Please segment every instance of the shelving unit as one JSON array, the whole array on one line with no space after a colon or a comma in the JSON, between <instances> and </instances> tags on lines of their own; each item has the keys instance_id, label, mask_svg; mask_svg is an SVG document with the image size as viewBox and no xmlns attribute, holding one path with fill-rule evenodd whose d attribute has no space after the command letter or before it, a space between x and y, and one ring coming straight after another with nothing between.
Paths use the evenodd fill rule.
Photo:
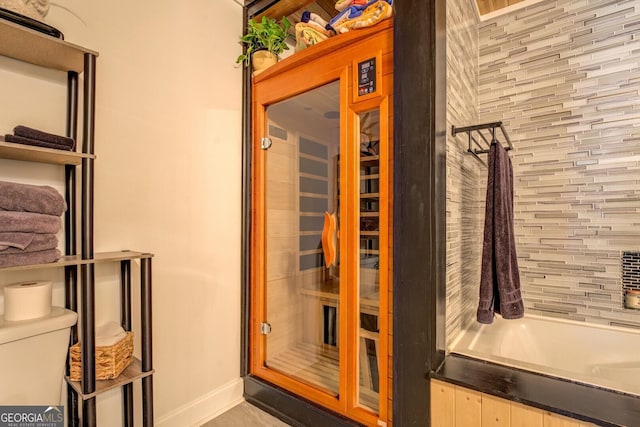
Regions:
<instances>
[{"instance_id":1,"label":"shelving unit","mask_svg":"<svg viewBox=\"0 0 640 427\"><path fill-rule=\"evenodd\" d=\"M126 368L116 379L110 380L101 380L97 385L95 392L88 394L82 394L81 382L69 381L69 382L79 396L83 399L89 399L109 390L131 383L136 380L145 378L153 374L154 370L147 372L142 371L141 361L135 357L133 363Z\"/></svg>"},{"instance_id":2,"label":"shelving unit","mask_svg":"<svg viewBox=\"0 0 640 427\"><path fill-rule=\"evenodd\" d=\"M123 393L123 426L133 426L133 381L140 379L142 383L142 417L144 426L153 426L153 391L151 285L152 253L130 251L94 253L93 230L94 170L95 76L97 52L51 37L8 21L0 20L0 55L42 67L67 72L67 136L78 140L78 88L79 74L84 73L83 100L82 147L80 152L69 152L0 142L0 158L12 160L63 165L65 172L65 198L68 208L65 214L65 256L55 263L1 268L0 272L38 269L65 268L65 307L80 313L79 320L82 366L82 382L68 381L68 425L96 426L96 395L121 386ZM131 330L131 260L140 260L141 360L136 359L117 379L97 382L95 376L95 265L108 262L120 262L121 299L121 325L126 330ZM77 205L76 178L78 166L81 170L80 197L80 210ZM70 341L71 345L78 341L77 328L73 328ZM81 291L78 301L78 284ZM80 242L80 254L77 247Z\"/></svg>"},{"instance_id":3,"label":"shelving unit","mask_svg":"<svg viewBox=\"0 0 640 427\"><path fill-rule=\"evenodd\" d=\"M118 251L116 252L112 252L96 253L92 259L83 259L78 255L70 255L61 257L58 261L52 263L32 265L24 265L0 268L0 271L33 270L36 269L46 269L72 266L76 266L93 263L93 264L131 260L138 259L149 258L153 256L152 254L132 251ZM0 158L4 158L1 154Z\"/></svg>"},{"instance_id":4,"label":"shelving unit","mask_svg":"<svg viewBox=\"0 0 640 427\"><path fill-rule=\"evenodd\" d=\"M64 165L81 165L82 159L95 159L95 155L82 153L70 152L45 148L33 147L25 146L17 144L0 141L0 157L7 159Z\"/></svg>"}]
</instances>

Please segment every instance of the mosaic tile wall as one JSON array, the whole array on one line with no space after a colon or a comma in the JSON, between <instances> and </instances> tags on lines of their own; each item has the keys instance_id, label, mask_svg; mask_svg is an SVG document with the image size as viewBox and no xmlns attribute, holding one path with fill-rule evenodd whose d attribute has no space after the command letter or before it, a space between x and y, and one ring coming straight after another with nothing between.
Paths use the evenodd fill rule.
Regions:
<instances>
[{"instance_id":1,"label":"mosaic tile wall","mask_svg":"<svg viewBox=\"0 0 640 427\"><path fill-rule=\"evenodd\" d=\"M474 319L477 306L480 265L482 247L476 243L481 242L484 213L484 195L480 193L484 187L481 182L485 178L486 168L474 158L465 153L469 142L462 133L455 137L449 133L447 140L447 230L447 345L458 335L468 322ZM473 0L449 0L447 7L447 129L454 125L459 127L478 124L478 27L479 21Z\"/></svg>"},{"instance_id":2,"label":"mosaic tile wall","mask_svg":"<svg viewBox=\"0 0 640 427\"><path fill-rule=\"evenodd\" d=\"M503 120L515 146L513 151L516 237L525 304L527 312L602 324L640 328L640 313L622 308L621 252L640 250L640 1L558 0L542 2L480 24L479 103L481 122Z\"/></svg>"}]
</instances>

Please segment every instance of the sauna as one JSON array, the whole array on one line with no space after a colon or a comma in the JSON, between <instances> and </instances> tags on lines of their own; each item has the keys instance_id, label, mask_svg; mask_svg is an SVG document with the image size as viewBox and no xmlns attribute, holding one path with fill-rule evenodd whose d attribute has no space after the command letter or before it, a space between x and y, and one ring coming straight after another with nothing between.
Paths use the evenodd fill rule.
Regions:
<instances>
[{"instance_id":1,"label":"sauna","mask_svg":"<svg viewBox=\"0 0 640 427\"><path fill-rule=\"evenodd\" d=\"M391 304L392 160L393 21L388 19L374 26L338 35L295 53L251 79L251 241L249 352L250 375L275 385L320 407L364 425L391 425Z\"/></svg>"}]
</instances>

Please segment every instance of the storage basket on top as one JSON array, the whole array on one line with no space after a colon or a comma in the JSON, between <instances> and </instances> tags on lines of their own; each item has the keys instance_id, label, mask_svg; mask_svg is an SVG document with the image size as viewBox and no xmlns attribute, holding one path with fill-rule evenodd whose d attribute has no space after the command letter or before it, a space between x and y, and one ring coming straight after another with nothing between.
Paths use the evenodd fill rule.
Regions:
<instances>
[{"instance_id":1,"label":"storage basket on top","mask_svg":"<svg viewBox=\"0 0 640 427\"><path fill-rule=\"evenodd\" d=\"M110 346L96 347L95 352L95 367L97 380L107 380L116 378L133 362L133 341L134 333L129 331L123 339ZM70 347L69 355L70 361L70 381L80 381L82 376L81 352L80 342Z\"/></svg>"}]
</instances>

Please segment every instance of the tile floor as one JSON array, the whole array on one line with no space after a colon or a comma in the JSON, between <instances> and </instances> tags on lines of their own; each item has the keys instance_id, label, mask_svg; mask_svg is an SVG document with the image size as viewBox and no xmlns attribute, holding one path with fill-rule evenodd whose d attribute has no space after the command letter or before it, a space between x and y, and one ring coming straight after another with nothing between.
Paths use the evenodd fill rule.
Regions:
<instances>
[{"instance_id":1,"label":"tile floor","mask_svg":"<svg viewBox=\"0 0 640 427\"><path fill-rule=\"evenodd\" d=\"M201 427L283 427L290 426L247 402L243 402L238 405L225 412L202 426Z\"/></svg>"}]
</instances>

